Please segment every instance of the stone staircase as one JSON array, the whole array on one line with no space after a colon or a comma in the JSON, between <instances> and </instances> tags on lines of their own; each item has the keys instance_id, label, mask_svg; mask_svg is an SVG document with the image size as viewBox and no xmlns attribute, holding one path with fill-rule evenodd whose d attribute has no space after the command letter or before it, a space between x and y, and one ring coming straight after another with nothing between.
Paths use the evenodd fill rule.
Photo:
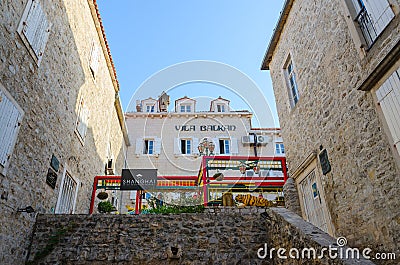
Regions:
<instances>
[{"instance_id":1,"label":"stone staircase","mask_svg":"<svg viewBox=\"0 0 400 265\"><path fill-rule=\"evenodd\" d=\"M100 214L92 215L42 215L38 216L36 227L27 264L147 264L265 264L257 256L257 251L266 241L267 231L261 216L257 213L240 213L233 211L219 212L197 214L161 215L104 215Z\"/></svg>"},{"instance_id":2,"label":"stone staircase","mask_svg":"<svg viewBox=\"0 0 400 265\"><path fill-rule=\"evenodd\" d=\"M267 244L269 252L272 248L284 248L288 251L292 248L312 248L321 254L321 249L336 245L336 240L290 211L284 208L272 208L266 209L250 207L241 208L231 207L214 208L207 208L205 213L197 214L157 215L108 215L104 214L86 215L38 215L26 264L77 265L89 264L93 265L104 264L132 265L137 264L143 265L174 264L178 265L227 264L334 264L347 265L364 264L368 265L375 264L370 261L362 259L333 259L328 256L316 259L304 258L293 259L289 258L285 259L279 258L276 252L270 257L259 258L257 252L262 255ZM383 264L398 264L395 261ZM344 252L348 247L343 247Z\"/></svg>"}]
</instances>

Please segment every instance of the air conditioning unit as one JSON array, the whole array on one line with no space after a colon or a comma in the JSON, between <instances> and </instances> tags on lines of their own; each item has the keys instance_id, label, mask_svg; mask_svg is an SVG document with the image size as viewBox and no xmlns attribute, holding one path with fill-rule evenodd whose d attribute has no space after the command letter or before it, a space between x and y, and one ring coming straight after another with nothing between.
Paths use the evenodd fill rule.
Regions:
<instances>
[{"instance_id":1,"label":"air conditioning unit","mask_svg":"<svg viewBox=\"0 0 400 265\"><path fill-rule=\"evenodd\" d=\"M242 143L245 144L249 144L254 143L254 136L252 135L248 136L242 136Z\"/></svg>"},{"instance_id":2,"label":"air conditioning unit","mask_svg":"<svg viewBox=\"0 0 400 265\"><path fill-rule=\"evenodd\" d=\"M106 174L109 175L114 175L115 173L115 169L114 169L115 167L114 163L115 163L113 158L109 158L111 159L108 159L108 161L106 165Z\"/></svg>"},{"instance_id":3,"label":"air conditioning unit","mask_svg":"<svg viewBox=\"0 0 400 265\"><path fill-rule=\"evenodd\" d=\"M257 143L262 145L266 145L269 141L270 143L270 140L268 136L264 136L261 135L257 136Z\"/></svg>"}]
</instances>

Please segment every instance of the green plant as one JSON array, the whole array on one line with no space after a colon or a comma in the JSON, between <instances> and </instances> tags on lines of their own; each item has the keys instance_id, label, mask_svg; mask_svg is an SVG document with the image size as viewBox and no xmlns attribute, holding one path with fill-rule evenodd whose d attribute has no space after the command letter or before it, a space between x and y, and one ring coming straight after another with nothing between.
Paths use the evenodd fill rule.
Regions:
<instances>
[{"instance_id":1,"label":"green plant","mask_svg":"<svg viewBox=\"0 0 400 265\"><path fill-rule=\"evenodd\" d=\"M76 229L77 225L76 223L72 222L69 225L58 229L51 235L49 237L46 245L44 249L38 250L38 251L35 255L32 261L28 261L24 264L29 265L34 265L39 264L40 261L45 259L55 248L59 243L66 235L67 233L71 233L72 232Z\"/></svg>"},{"instance_id":2,"label":"green plant","mask_svg":"<svg viewBox=\"0 0 400 265\"><path fill-rule=\"evenodd\" d=\"M170 214L189 213L200 213L204 212L204 206L202 205L188 206L170 205L166 205L168 206L163 206L156 208L149 209L144 211L142 211L142 213L155 214Z\"/></svg>"},{"instance_id":3,"label":"green plant","mask_svg":"<svg viewBox=\"0 0 400 265\"><path fill-rule=\"evenodd\" d=\"M101 213L109 213L113 211L114 209L113 205L108 201L101 201L103 202L99 202L98 207L98 211Z\"/></svg>"}]
</instances>

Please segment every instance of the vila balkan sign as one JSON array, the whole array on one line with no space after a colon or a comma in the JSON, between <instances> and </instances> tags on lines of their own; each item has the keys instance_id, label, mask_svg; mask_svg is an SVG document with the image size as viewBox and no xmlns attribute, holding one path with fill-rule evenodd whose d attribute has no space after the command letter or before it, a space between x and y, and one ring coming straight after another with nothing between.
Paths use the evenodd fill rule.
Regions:
<instances>
[{"instance_id":1,"label":"vila balkan sign","mask_svg":"<svg viewBox=\"0 0 400 265\"><path fill-rule=\"evenodd\" d=\"M157 184L157 169L123 169L122 172L120 189L123 190L153 190L156 188Z\"/></svg>"},{"instance_id":2,"label":"vila balkan sign","mask_svg":"<svg viewBox=\"0 0 400 265\"><path fill-rule=\"evenodd\" d=\"M236 126L234 125L175 125L175 129L178 131L203 131L207 132L210 131L236 131Z\"/></svg>"}]
</instances>

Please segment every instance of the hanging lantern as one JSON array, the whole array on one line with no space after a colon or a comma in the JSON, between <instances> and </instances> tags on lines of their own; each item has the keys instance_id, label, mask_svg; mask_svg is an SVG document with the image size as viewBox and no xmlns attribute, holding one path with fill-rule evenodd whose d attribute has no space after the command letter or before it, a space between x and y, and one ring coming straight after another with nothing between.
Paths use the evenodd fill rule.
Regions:
<instances>
[{"instance_id":1,"label":"hanging lantern","mask_svg":"<svg viewBox=\"0 0 400 265\"><path fill-rule=\"evenodd\" d=\"M210 155L213 155L213 153L215 149L215 145L212 141L208 143L210 144L209 145Z\"/></svg>"},{"instance_id":2,"label":"hanging lantern","mask_svg":"<svg viewBox=\"0 0 400 265\"><path fill-rule=\"evenodd\" d=\"M260 168L258 164L258 162L256 162L253 168L253 170L255 174L259 174L260 172Z\"/></svg>"},{"instance_id":3,"label":"hanging lantern","mask_svg":"<svg viewBox=\"0 0 400 265\"><path fill-rule=\"evenodd\" d=\"M241 162L239 166L239 169L241 174L245 174L246 170L246 168L247 168L245 163L243 162Z\"/></svg>"},{"instance_id":4,"label":"hanging lantern","mask_svg":"<svg viewBox=\"0 0 400 265\"><path fill-rule=\"evenodd\" d=\"M204 148L204 143L202 142L198 145L198 149L201 156L204 152L205 146Z\"/></svg>"}]
</instances>

